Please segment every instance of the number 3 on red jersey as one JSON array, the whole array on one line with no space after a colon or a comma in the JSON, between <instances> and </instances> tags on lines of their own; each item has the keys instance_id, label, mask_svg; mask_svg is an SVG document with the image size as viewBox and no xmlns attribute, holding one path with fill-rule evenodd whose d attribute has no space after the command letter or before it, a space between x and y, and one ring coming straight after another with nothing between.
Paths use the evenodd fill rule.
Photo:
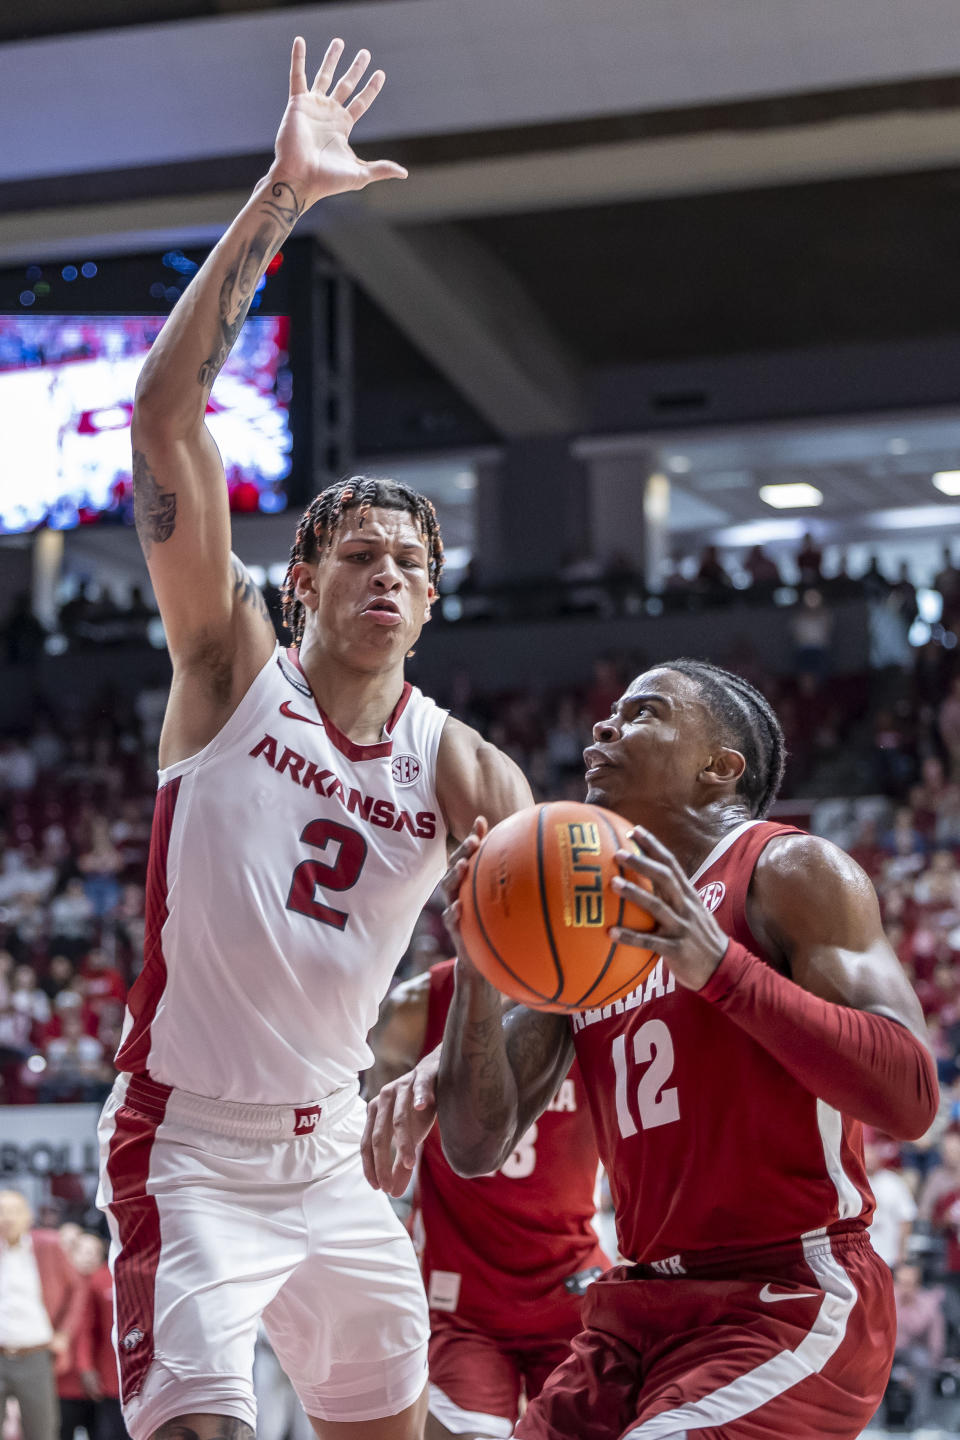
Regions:
<instances>
[{"instance_id":1,"label":"number 3 on red jersey","mask_svg":"<svg viewBox=\"0 0 960 1440\"><path fill-rule=\"evenodd\" d=\"M632 1061L638 1066L646 1066L636 1087L636 1107L641 1128L646 1130L678 1121L680 1114L677 1087L664 1088L674 1068L674 1047L668 1027L662 1020L652 1019L643 1024L632 1037ZM638 1133L638 1126L631 1112L629 1062L627 1054L627 1036L619 1035L612 1041L612 1054L615 1076L615 1095L617 1116L621 1135L628 1138Z\"/></svg>"}]
</instances>

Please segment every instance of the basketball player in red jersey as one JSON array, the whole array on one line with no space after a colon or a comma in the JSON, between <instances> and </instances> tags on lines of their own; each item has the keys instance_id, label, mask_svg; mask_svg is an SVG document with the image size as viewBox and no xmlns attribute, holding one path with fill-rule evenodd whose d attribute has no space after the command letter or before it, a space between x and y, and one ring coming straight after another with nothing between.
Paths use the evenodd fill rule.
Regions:
<instances>
[{"instance_id":1,"label":"basketball player in red jersey","mask_svg":"<svg viewBox=\"0 0 960 1440\"><path fill-rule=\"evenodd\" d=\"M521 1440L676 1440L696 1434L707 1440L818 1440L858 1436L882 1397L893 1353L894 1323L890 1277L865 1233L874 1206L863 1165L862 1122L901 1138L917 1138L937 1111L937 1085L919 1006L883 934L875 893L859 867L834 847L801 831L764 821L782 776L782 730L764 698L738 677L706 663L677 660L639 676L596 729L585 758L588 799L630 819L639 854L620 853L622 867L653 884L652 895L624 877L614 887L653 913L660 960L641 989L612 1005L568 1018L516 1008L501 1022L499 997L474 968L462 945L437 1082L440 1129L449 1161L465 1176L496 1168L533 1121L576 1054L590 1098L602 1160L610 1178L624 1263L591 1286L584 1303L584 1331L516 1428ZM486 826L480 821L448 872L449 923L456 934L459 882ZM613 929L611 935L646 949L649 935Z\"/></svg>"},{"instance_id":2,"label":"basketball player in red jersey","mask_svg":"<svg viewBox=\"0 0 960 1440\"><path fill-rule=\"evenodd\" d=\"M179 301L151 351L138 384L133 423L135 519L166 630L174 677L160 745L160 784L149 861L144 969L132 991L117 1064L121 1073L101 1121L102 1200L111 1228L122 1402L133 1440L241 1440L254 1435L253 1351L260 1318L318 1434L328 1440L419 1440L426 1411L428 1315L415 1253L386 1198L364 1184L359 1149L365 1111L356 1079L372 1058L364 1040L421 908L446 868L447 836L463 837L485 805L499 816L529 802L530 790L511 762L404 682L404 659L428 618L443 555L430 503L396 482L355 479L323 491L300 521L288 571L284 608L297 643L279 647L260 594L231 550L227 493L220 456L203 422L211 388L242 326L260 278L301 214L321 198L405 173L390 162L363 163L350 148L349 135L384 83L379 70L360 89L370 56L363 50L337 81L342 42L332 42L310 87L302 39L293 45L289 97L270 170Z\"/></svg>"},{"instance_id":3,"label":"basketball player in red jersey","mask_svg":"<svg viewBox=\"0 0 960 1440\"><path fill-rule=\"evenodd\" d=\"M459 1178L446 1162L435 1126L420 1151L412 1226L421 1261L430 1309L430 1403L425 1440L443 1440L452 1435L511 1436L522 1394L532 1400L551 1371L569 1355L571 1338L581 1329L581 1299L586 1286L609 1266L592 1225L599 1158L583 1084L576 1062L546 1109L494 1174L471 1180ZM451 959L393 989L369 1040L377 1058L366 1087L373 1096L439 1046L453 993L455 963Z\"/></svg>"}]
</instances>

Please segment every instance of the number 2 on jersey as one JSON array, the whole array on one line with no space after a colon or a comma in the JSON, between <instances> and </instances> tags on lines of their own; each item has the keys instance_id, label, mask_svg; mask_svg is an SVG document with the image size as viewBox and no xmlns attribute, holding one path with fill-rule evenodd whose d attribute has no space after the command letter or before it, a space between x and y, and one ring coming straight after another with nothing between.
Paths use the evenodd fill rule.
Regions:
<instances>
[{"instance_id":1,"label":"number 2 on jersey","mask_svg":"<svg viewBox=\"0 0 960 1440\"><path fill-rule=\"evenodd\" d=\"M316 898L317 888L338 892L346 891L357 883L366 858L367 844L363 836L356 830L328 819L318 819L309 823L300 834L300 841L325 853L331 845L337 847L332 863L320 860L305 860L295 867L285 907L343 931L348 920L348 914L325 904Z\"/></svg>"},{"instance_id":2,"label":"number 2 on jersey","mask_svg":"<svg viewBox=\"0 0 960 1440\"><path fill-rule=\"evenodd\" d=\"M677 1121L680 1116L677 1087L664 1087L674 1068L674 1048L669 1029L663 1021L654 1019L642 1024L633 1037L633 1061L638 1065L646 1065L636 1088L636 1103L641 1127L646 1130ZM615 1095L616 1109L621 1136L628 1137L637 1134L638 1128L630 1108L628 1061L626 1050L627 1036L619 1035L612 1041L612 1054L615 1076Z\"/></svg>"}]
</instances>

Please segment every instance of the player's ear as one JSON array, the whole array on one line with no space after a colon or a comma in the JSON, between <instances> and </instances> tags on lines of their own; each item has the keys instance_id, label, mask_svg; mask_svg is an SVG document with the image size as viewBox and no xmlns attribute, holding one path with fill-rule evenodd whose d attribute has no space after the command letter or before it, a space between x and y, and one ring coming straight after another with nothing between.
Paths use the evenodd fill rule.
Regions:
<instances>
[{"instance_id":1,"label":"player's ear","mask_svg":"<svg viewBox=\"0 0 960 1440\"><path fill-rule=\"evenodd\" d=\"M432 617L432 612L431 608L433 603L437 598L437 590L432 583L428 585L427 598L424 614L424 619L423 623L429 622Z\"/></svg>"},{"instance_id":2,"label":"player's ear","mask_svg":"<svg viewBox=\"0 0 960 1440\"><path fill-rule=\"evenodd\" d=\"M317 578L317 562L311 563L300 561L295 564L292 571L292 579L295 598L308 609L315 611L318 605Z\"/></svg>"},{"instance_id":3,"label":"player's ear","mask_svg":"<svg viewBox=\"0 0 960 1440\"><path fill-rule=\"evenodd\" d=\"M730 747L716 748L699 774L701 779L707 784L728 786L731 782L736 785L746 769L746 760L742 753Z\"/></svg>"}]
</instances>

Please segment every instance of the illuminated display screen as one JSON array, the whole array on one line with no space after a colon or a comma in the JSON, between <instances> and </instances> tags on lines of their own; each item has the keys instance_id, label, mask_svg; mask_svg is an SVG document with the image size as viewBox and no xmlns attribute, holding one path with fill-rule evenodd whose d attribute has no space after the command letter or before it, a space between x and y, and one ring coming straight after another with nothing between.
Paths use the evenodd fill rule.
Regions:
<instances>
[{"instance_id":1,"label":"illuminated display screen","mask_svg":"<svg viewBox=\"0 0 960 1440\"><path fill-rule=\"evenodd\" d=\"M0 533L21 532L44 524L61 529L97 522L132 523L130 425L136 381L149 348L164 324L165 316L0 313ZM292 384L288 353L289 317L260 315L248 319L218 379L208 404L206 422L222 456L233 511L272 512L286 508L292 449L290 414Z\"/></svg>"}]
</instances>

